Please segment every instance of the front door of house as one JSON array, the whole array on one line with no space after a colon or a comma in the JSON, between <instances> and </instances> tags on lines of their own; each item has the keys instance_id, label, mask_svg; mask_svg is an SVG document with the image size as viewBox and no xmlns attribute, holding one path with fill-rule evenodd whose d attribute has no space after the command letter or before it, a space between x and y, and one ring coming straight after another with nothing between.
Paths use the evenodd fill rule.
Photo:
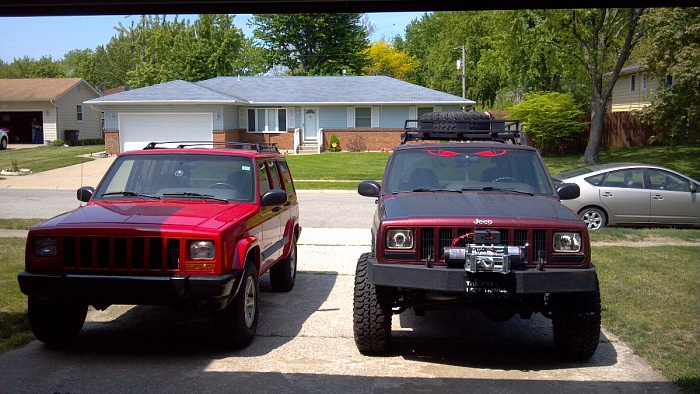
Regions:
<instances>
[{"instance_id":1,"label":"front door of house","mask_svg":"<svg viewBox=\"0 0 700 394\"><path fill-rule=\"evenodd\" d=\"M303 133L304 141L317 141L318 124L317 109L305 109L304 112L304 126L303 124L304 131Z\"/></svg>"}]
</instances>

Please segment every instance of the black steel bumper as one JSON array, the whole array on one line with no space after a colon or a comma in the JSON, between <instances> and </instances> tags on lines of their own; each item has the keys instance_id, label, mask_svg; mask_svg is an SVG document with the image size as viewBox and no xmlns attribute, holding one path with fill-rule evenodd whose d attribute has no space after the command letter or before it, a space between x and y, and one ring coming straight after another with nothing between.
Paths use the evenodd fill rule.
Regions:
<instances>
[{"instance_id":1,"label":"black steel bumper","mask_svg":"<svg viewBox=\"0 0 700 394\"><path fill-rule=\"evenodd\" d=\"M587 269L547 269L540 271L533 269L512 271L506 274L485 272L468 273L463 269L440 267L429 268L424 266L393 264L381 264L371 260L368 268L370 281L373 285L459 293L487 293L498 292L512 294L534 294L580 292L591 292L596 290L597 282L597 275L595 267Z\"/></svg>"},{"instance_id":2,"label":"black steel bumper","mask_svg":"<svg viewBox=\"0 0 700 394\"><path fill-rule=\"evenodd\" d=\"M163 277L149 276L68 275L35 274L23 271L18 276L20 290L27 295L45 297L55 299L77 299L92 305L128 304L143 305L178 305L207 306L217 309L223 308L239 289L243 271L235 271L222 275L213 276L203 275L192 275Z\"/></svg>"}]
</instances>

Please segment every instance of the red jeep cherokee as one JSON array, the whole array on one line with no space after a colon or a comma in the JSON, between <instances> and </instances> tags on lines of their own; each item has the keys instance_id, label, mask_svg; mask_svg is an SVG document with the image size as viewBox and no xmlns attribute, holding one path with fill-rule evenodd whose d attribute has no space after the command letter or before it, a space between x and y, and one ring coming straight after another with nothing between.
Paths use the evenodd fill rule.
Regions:
<instances>
[{"instance_id":1,"label":"red jeep cherokee","mask_svg":"<svg viewBox=\"0 0 700 394\"><path fill-rule=\"evenodd\" d=\"M83 326L89 304L101 311L113 304L169 305L180 308L208 308L213 311L214 327L222 344L237 348L245 346L253 339L257 326L258 312L259 276L269 271L271 285L275 291L290 291L294 285L296 273L296 243L301 231L298 205L292 177L285 158L272 145L232 143L220 144L183 142L179 143L151 143L143 150L123 153L117 157L96 189L84 187L77 191L78 199L88 204L35 226L28 233L24 270L17 276L21 291L28 296L28 314L33 334L44 343L61 343L77 335Z\"/></svg>"}]
</instances>

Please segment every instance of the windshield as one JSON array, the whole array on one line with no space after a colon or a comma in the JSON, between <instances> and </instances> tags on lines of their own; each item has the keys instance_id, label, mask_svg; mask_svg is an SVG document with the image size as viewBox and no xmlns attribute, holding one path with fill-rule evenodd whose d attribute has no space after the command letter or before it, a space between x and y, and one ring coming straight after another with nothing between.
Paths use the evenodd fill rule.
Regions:
<instances>
[{"instance_id":1,"label":"windshield","mask_svg":"<svg viewBox=\"0 0 700 394\"><path fill-rule=\"evenodd\" d=\"M486 149L482 147L470 147L465 144L465 148L451 146L441 150L434 147L422 149L409 149L397 151L392 155L383 184L383 193L440 191L493 190L541 195L553 195L549 174L538 154L530 150L510 149L500 146L496 149Z\"/></svg>"},{"instance_id":2,"label":"windshield","mask_svg":"<svg viewBox=\"0 0 700 394\"><path fill-rule=\"evenodd\" d=\"M240 201L253 202L253 162L251 158L205 154L162 154L144 155L119 156L104 178L94 195L94 199L138 198L161 199L181 198L218 201Z\"/></svg>"}]
</instances>

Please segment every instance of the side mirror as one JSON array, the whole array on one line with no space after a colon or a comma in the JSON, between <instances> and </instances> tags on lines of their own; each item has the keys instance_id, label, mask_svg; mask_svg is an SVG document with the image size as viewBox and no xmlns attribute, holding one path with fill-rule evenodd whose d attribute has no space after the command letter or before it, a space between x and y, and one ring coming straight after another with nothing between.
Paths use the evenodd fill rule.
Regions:
<instances>
[{"instance_id":1,"label":"side mirror","mask_svg":"<svg viewBox=\"0 0 700 394\"><path fill-rule=\"evenodd\" d=\"M358 193L363 196L368 197L375 197L375 198L379 196L381 190L381 186L375 181L362 181L358 186Z\"/></svg>"},{"instance_id":2,"label":"side mirror","mask_svg":"<svg viewBox=\"0 0 700 394\"><path fill-rule=\"evenodd\" d=\"M287 194L285 190L279 189L272 189L265 193L261 198L261 206L279 206L284 205L287 201Z\"/></svg>"},{"instance_id":3,"label":"side mirror","mask_svg":"<svg viewBox=\"0 0 700 394\"><path fill-rule=\"evenodd\" d=\"M569 200L577 198L580 196L580 188L577 184L569 183L560 183L557 188L557 194L561 200Z\"/></svg>"},{"instance_id":4,"label":"side mirror","mask_svg":"<svg viewBox=\"0 0 700 394\"><path fill-rule=\"evenodd\" d=\"M94 193L94 188L89 186L85 186L80 188L77 190L77 199L82 202L87 202L90 200Z\"/></svg>"}]
</instances>

